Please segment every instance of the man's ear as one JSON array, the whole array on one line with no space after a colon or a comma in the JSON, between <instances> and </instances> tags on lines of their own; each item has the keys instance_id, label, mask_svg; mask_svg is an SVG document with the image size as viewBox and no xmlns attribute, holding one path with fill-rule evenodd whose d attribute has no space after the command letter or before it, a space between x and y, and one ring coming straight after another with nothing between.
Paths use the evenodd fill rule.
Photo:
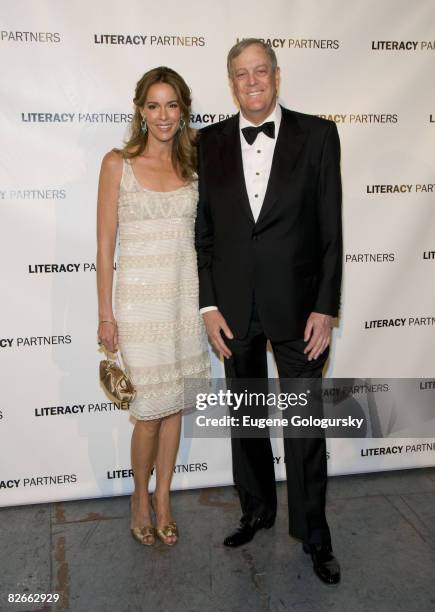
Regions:
<instances>
[{"instance_id":1,"label":"man's ear","mask_svg":"<svg viewBox=\"0 0 435 612\"><path fill-rule=\"evenodd\" d=\"M280 82L280 68L278 65L275 70L275 80L276 88L277 92L279 92Z\"/></svg>"},{"instance_id":2,"label":"man's ear","mask_svg":"<svg viewBox=\"0 0 435 612\"><path fill-rule=\"evenodd\" d=\"M228 76L228 80L231 93L234 98L234 90L233 79L230 77L232 76Z\"/></svg>"},{"instance_id":3,"label":"man's ear","mask_svg":"<svg viewBox=\"0 0 435 612\"><path fill-rule=\"evenodd\" d=\"M239 103L235 94L233 80L231 77L228 77L229 85L233 101L235 105L239 108Z\"/></svg>"}]
</instances>

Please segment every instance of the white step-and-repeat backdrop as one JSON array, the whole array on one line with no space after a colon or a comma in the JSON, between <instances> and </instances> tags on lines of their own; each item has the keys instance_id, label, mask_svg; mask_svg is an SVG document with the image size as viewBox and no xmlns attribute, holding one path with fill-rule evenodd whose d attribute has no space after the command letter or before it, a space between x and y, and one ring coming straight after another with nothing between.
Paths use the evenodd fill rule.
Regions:
<instances>
[{"instance_id":1,"label":"white step-and-repeat backdrop","mask_svg":"<svg viewBox=\"0 0 435 612\"><path fill-rule=\"evenodd\" d=\"M342 317L335 331L328 376L350 378L350 383L380 395L388 389L375 378L416 378L410 392L397 394L387 401L390 418L380 417L368 433L378 438L328 440L330 475L435 464L435 422L433 418L435 293L435 6L432 0L354 0L272 0L268 2L169 0L158 5L143 0L76 2L2 0L0 30L1 84L1 167L0 171L2 308L0 342L2 388L0 403L0 505L126 494L132 490L129 450L132 421L105 397L98 384L97 319L95 280L95 221L97 180L102 155L125 139L131 115L134 86L144 71L163 64L180 71L193 90L192 126L199 128L237 112L228 88L225 65L227 50L239 39L250 36L262 37L275 48L282 71L281 103L290 108L335 120L341 137L344 198L344 273ZM231 483L230 446L226 439L182 439L174 477L174 489ZM277 477L284 477L282 444L274 439ZM221 364L213 357L214 375L222 374Z\"/></svg>"}]
</instances>

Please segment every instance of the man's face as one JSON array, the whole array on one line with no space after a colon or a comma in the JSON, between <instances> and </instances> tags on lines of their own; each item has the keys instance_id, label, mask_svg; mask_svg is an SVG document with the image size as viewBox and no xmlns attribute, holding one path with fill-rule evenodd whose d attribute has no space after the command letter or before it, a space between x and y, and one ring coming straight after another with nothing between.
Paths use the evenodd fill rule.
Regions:
<instances>
[{"instance_id":1,"label":"man's face","mask_svg":"<svg viewBox=\"0 0 435 612\"><path fill-rule=\"evenodd\" d=\"M264 49L256 44L252 44L242 51L232 62L232 69L231 82L233 93L237 100L244 116L253 123L260 124L271 113L275 106L279 84L279 67L273 72L270 60Z\"/></svg>"}]
</instances>

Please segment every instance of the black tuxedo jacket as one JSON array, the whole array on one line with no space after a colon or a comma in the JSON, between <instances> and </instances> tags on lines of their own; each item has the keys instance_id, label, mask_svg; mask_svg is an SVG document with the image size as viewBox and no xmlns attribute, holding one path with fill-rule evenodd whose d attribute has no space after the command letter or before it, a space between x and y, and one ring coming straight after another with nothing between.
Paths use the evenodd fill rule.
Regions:
<instances>
[{"instance_id":1,"label":"black tuxedo jacket","mask_svg":"<svg viewBox=\"0 0 435 612\"><path fill-rule=\"evenodd\" d=\"M213 305L218 307L236 338L243 338L247 332L252 310L253 295L266 336L274 341L302 338L308 315L313 311L338 316L342 261L340 146L335 123L282 108L282 116L264 202L257 223L253 219L244 180L239 127L239 115L200 130L198 149L199 197L195 239L198 256L200 308Z\"/></svg>"}]
</instances>

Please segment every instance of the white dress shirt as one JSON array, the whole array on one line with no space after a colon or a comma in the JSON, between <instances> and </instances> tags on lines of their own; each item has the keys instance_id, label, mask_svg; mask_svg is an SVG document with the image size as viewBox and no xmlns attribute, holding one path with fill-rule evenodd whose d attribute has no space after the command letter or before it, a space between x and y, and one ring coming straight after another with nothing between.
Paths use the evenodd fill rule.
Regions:
<instances>
[{"instance_id":1,"label":"white dress shirt","mask_svg":"<svg viewBox=\"0 0 435 612\"><path fill-rule=\"evenodd\" d=\"M273 121L275 125L275 138L271 138L262 132L257 135L256 139L252 145L248 144L242 132L242 129L249 126L257 127L247 119L240 113L239 120L240 140L245 184L252 213L255 221L257 221L262 207L269 179L276 142L281 121L282 112L279 104L277 103L273 111L262 123ZM217 310L217 306L208 306L200 309L201 314L213 310Z\"/></svg>"},{"instance_id":2,"label":"white dress shirt","mask_svg":"<svg viewBox=\"0 0 435 612\"><path fill-rule=\"evenodd\" d=\"M254 220L257 222L264 199L270 174L273 156L282 115L281 108L277 103L272 113L261 123L266 123L272 121L275 125L275 138L271 138L262 132L258 134L255 141L252 145L248 144L242 132L243 128L250 126L257 127L241 114L239 123L241 147L244 175L247 193Z\"/></svg>"}]
</instances>

